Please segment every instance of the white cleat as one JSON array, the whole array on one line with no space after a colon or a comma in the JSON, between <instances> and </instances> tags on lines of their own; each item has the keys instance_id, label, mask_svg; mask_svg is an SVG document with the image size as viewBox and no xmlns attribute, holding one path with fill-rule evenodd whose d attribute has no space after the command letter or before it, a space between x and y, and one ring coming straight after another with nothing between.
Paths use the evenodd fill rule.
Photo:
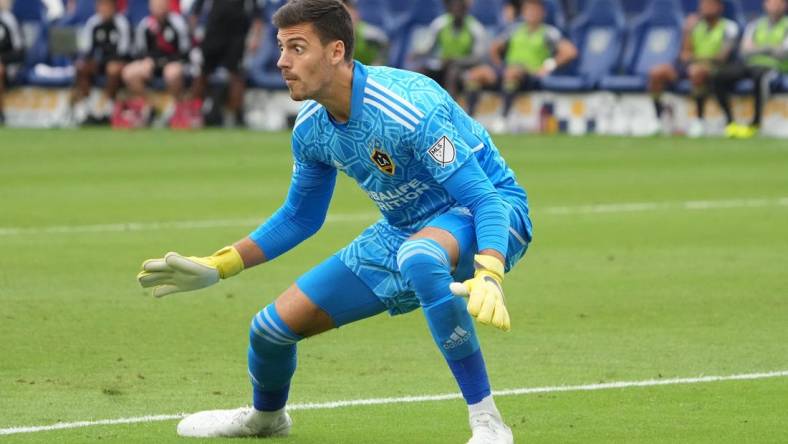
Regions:
<instances>
[{"instance_id":1,"label":"white cleat","mask_svg":"<svg viewBox=\"0 0 788 444\"><path fill-rule=\"evenodd\" d=\"M274 412L261 412L249 407L244 407L239 409L229 410L215 410L199 412L188 416L179 422L177 429L178 435L185 437L264 437L285 436L289 434L292 424L292 420L284 408Z\"/></svg>"},{"instance_id":2,"label":"white cleat","mask_svg":"<svg viewBox=\"0 0 788 444\"><path fill-rule=\"evenodd\" d=\"M472 432L472 436L467 444L513 444L513 437L511 429L504 423L500 415L483 412L479 412L472 415L469 420Z\"/></svg>"},{"instance_id":3,"label":"white cleat","mask_svg":"<svg viewBox=\"0 0 788 444\"><path fill-rule=\"evenodd\" d=\"M687 132L687 136L691 138L698 138L704 136L705 132L705 126L703 121L698 119L693 121L690 125Z\"/></svg>"}]
</instances>

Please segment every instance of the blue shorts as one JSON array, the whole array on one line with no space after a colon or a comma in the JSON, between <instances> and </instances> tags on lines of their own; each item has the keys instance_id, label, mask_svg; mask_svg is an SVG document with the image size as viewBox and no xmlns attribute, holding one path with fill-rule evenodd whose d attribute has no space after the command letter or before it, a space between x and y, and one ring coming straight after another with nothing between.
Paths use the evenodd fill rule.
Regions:
<instances>
[{"instance_id":1,"label":"blue shorts","mask_svg":"<svg viewBox=\"0 0 788 444\"><path fill-rule=\"evenodd\" d=\"M396 259L401 244L416 232L393 227L382 219L365 230L347 246L328 259L299 278L295 283L313 302L329 314L337 327L387 310L393 315L409 312L421 306L414 291L407 285L399 272ZM459 261L452 274L456 282L465 280L473 276L473 257L476 252L476 235L471 212L465 208L456 207L438 216L426 225L448 231L457 239L459 246ZM531 227L527 210L511 209L510 214L510 232L505 267L507 272L522 258L526 251L531 238Z\"/></svg>"}]
</instances>

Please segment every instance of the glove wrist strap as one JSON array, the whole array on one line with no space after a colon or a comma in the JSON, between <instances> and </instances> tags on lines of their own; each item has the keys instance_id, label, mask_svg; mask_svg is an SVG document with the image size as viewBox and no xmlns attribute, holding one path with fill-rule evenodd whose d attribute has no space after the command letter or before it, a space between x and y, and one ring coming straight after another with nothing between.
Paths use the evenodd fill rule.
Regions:
<instances>
[{"instance_id":1,"label":"glove wrist strap","mask_svg":"<svg viewBox=\"0 0 788 444\"><path fill-rule=\"evenodd\" d=\"M504 272L504 265L498 258L488 255L478 254L474 256L474 266L477 275L483 272L490 275L495 278L500 282L503 280Z\"/></svg>"},{"instance_id":2,"label":"glove wrist strap","mask_svg":"<svg viewBox=\"0 0 788 444\"><path fill-rule=\"evenodd\" d=\"M239 252L233 246L228 246L219 250L211 256L211 258L215 264L221 278L226 279L240 273L244 268L244 262Z\"/></svg>"}]
</instances>

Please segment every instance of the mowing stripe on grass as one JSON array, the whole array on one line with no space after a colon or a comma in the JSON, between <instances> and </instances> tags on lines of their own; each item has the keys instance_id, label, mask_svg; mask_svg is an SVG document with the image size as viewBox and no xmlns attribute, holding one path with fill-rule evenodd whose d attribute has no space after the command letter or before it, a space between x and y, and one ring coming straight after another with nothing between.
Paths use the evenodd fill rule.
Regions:
<instances>
[{"instance_id":1,"label":"mowing stripe on grass","mask_svg":"<svg viewBox=\"0 0 788 444\"><path fill-rule=\"evenodd\" d=\"M759 198L673 202L656 202L622 203L567 206L538 207L532 210L535 214L566 215L621 213L667 210L702 210L788 206L788 196L778 198ZM37 234L67 234L109 232L126 232L151 231L169 229L189 229L239 227L254 227L266 218L254 218L222 219L195 221L140 222L88 225L68 225L33 227L0 227L0 236L9 236ZM380 217L380 213L339 213L327 215L327 223L360 222L371 222Z\"/></svg>"},{"instance_id":2,"label":"mowing stripe on grass","mask_svg":"<svg viewBox=\"0 0 788 444\"><path fill-rule=\"evenodd\" d=\"M681 378L658 379L635 381L626 381L567 386L553 386L509 389L493 391L494 396L516 396L529 394L586 391L687 384L742 380L754 380L781 377L788 377L788 370L720 376L705 376ZM301 403L288 405L288 410L319 410L358 406L412 403L460 399L461 395L456 392L446 394L348 400L314 403ZM182 414L157 415L88 421L65 422L42 426L23 426L0 429L0 435L6 435L88 427L93 426L144 423L179 419L189 414Z\"/></svg>"}]
</instances>

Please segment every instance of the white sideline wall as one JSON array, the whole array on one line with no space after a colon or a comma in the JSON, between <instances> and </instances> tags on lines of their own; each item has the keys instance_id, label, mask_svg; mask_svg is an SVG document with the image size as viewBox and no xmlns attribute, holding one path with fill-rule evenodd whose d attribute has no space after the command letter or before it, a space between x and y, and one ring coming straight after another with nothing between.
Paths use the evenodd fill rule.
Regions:
<instances>
[{"instance_id":1,"label":"white sideline wall","mask_svg":"<svg viewBox=\"0 0 788 444\"><path fill-rule=\"evenodd\" d=\"M650 96L646 94L618 94L603 91L586 93L556 93L546 92L522 93L515 103L508 124L509 130L516 132L538 132L545 126L542 114L545 105L553 110L553 124L546 127L575 135L594 133L603 134L644 136L655 133L659 127ZM69 126L69 91L65 89L23 87L10 90L6 96L6 118L8 127L60 128ZM251 89L246 94L247 122L252 129L270 131L287 129L301 105L291 100L286 92ZM765 107L761 133L766 136L788 138L788 93L771 96ZM684 134L691 122L696 119L693 100L685 96L666 94L663 100L672 112L672 118L667 119L673 134ZM489 127L498 118L501 102L498 93L484 93L479 102L477 118ZM714 98L709 97L706 107L706 133L721 136L724 126L724 117ZM753 112L753 100L748 96L732 96L735 118L742 123L749 122ZM153 100L158 108L165 108L171 101L164 93L154 93ZM96 103L101 101L99 90L94 90L90 100Z\"/></svg>"}]
</instances>

